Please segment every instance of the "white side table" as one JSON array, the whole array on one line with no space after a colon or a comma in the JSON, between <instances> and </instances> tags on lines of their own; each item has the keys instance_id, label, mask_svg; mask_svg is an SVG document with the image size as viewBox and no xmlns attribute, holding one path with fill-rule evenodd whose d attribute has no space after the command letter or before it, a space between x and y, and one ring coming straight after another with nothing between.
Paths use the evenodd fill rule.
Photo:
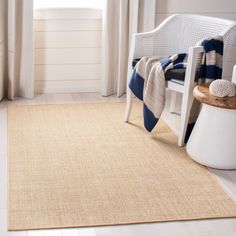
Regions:
<instances>
[{"instance_id":1,"label":"white side table","mask_svg":"<svg viewBox=\"0 0 236 236\"><path fill-rule=\"evenodd\" d=\"M218 98L210 95L208 87L209 87L209 84L203 84L195 87L194 91L194 95L196 99L202 103L202 108L196 123L190 137L186 147L187 152L192 159L201 164L205 165L209 167L220 169L236 169L236 97L228 98Z\"/></svg>"}]
</instances>

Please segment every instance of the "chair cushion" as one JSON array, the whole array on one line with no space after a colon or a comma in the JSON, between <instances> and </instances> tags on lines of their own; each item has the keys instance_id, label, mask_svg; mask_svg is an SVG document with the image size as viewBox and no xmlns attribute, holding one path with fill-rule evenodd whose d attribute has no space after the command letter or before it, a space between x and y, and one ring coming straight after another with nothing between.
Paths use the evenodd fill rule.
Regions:
<instances>
[{"instance_id":1,"label":"chair cushion","mask_svg":"<svg viewBox=\"0 0 236 236\"><path fill-rule=\"evenodd\" d=\"M135 58L137 59L133 59L132 64L133 69L134 68L140 59L141 61L141 58Z\"/></svg>"},{"instance_id":2,"label":"chair cushion","mask_svg":"<svg viewBox=\"0 0 236 236\"><path fill-rule=\"evenodd\" d=\"M174 79L177 80L184 81L185 76L186 68L178 68L176 69L172 69L168 70L165 74L165 79L168 80ZM137 63L141 58L136 58L138 59L134 59L132 63L132 65L134 68Z\"/></svg>"},{"instance_id":3,"label":"chair cushion","mask_svg":"<svg viewBox=\"0 0 236 236\"><path fill-rule=\"evenodd\" d=\"M174 79L177 80L184 81L185 77L186 68L178 68L176 69L172 69L168 70L165 74L165 79L168 80Z\"/></svg>"}]
</instances>

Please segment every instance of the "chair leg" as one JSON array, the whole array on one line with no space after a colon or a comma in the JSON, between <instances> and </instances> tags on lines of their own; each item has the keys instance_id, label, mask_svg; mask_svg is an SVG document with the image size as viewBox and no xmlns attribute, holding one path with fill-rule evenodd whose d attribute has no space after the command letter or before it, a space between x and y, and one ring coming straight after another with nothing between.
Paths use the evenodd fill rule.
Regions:
<instances>
[{"instance_id":1,"label":"chair leg","mask_svg":"<svg viewBox=\"0 0 236 236\"><path fill-rule=\"evenodd\" d=\"M132 107L133 101L133 94L132 92L128 87L127 91L126 106L125 115L125 117L124 121L127 122L129 121L129 119Z\"/></svg>"},{"instance_id":2,"label":"chair leg","mask_svg":"<svg viewBox=\"0 0 236 236\"><path fill-rule=\"evenodd\" d=\"M184 146L184 141L187 128L187 126L189 121L190 113L194 98L193 94L191 92L189 93L183 94L181 110L181 119L179 135L178 140L178 146Z\"/></svg>"},{"instance_id":3,"label":"chair leg","mask_svg":"<svg viewBox=\"0 0 236 236\"><path fill-rule=\"evenodd\" d=\"M176 104L177 92L175 91L171 91L171 95L170 106L170 112L173 113L174 113L176 108Z\"/></svg>"}]
</instances>

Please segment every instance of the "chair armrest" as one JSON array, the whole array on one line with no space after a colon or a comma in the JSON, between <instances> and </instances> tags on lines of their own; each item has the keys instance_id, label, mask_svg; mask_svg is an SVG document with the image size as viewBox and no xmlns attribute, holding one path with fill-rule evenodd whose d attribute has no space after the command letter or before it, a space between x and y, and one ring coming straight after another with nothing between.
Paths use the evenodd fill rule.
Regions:
<instances>
[{"instance_id":1,"label":"chair armrest","mask_svg":"<svg viewBox=\"0 0 236 236\"><path fill-rule=\"evenodd\" d=\"M177 53L177 51L173 52L172 53L170 49L171 47L170 43L171 44L173 45L173 41L169 39L167 39L170 29L171 28L175 28L174 26L176 19L176 15L172 15L162 22L158 27L153 30L148 32L140 33L133 34L130 53L133 55L131 59L140 58L144 56L158 56L163 57L168 56L172 54Z\"/></svg>"},{"instance_id":2,"label":"chair armrest","mask_svg":"<svg viewBox=\"0 0 236 236\"><path fill-rule=\"evenodd\" d=\"M204 51L203 47L201 46L193 46L195 47L190 47L188 51L188 57L186 70L185 79L185 84L184 86L188 88L193 88L194 86L195 78L197 70L198 69L200 68L202 58L202 54Z\"/></svg>"}]
</instances>

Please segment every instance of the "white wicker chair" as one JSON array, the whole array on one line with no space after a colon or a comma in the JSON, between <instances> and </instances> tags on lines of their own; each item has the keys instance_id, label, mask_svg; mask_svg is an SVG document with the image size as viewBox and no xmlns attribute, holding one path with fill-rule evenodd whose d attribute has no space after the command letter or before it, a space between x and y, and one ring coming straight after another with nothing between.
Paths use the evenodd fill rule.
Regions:
<instances>
[{"instance_id":1,"label":"white wicker chair","mask_svg":"<svg viewBox=\"0 0 236 236\"><path fill-rule=\"evenodd\" d=\"M236 23L232 21L223 19L197 15L191 15L179 14L170 16L153 31L144 33L134 34L132 40L128 68L128 81L131 77L132 71L132 63L133 59L140 58L144 56L159 56L164 57L172 55L176 53L180 53L185 52L189 54L188 58L185 79L183 83L178 82L174 79L166 82L166 87L172 91L171 100L170 111L173 112L175 107L176 91L183 94L181 110L181 121L178 142L179 147L183 145L191 108L194 99L192 92L195 85L194 78L195 80L196 71L199 65L203 49L201 46L195 46L198 41L204 38L219 35L223 36L224 44L223 67L223 78L230 80L232 75L233 65L236 64ZM125 121L128 122L132 106L133 95L129 88L127 88L127 103L125 115Z\"/></svg>"}]
</instances>

